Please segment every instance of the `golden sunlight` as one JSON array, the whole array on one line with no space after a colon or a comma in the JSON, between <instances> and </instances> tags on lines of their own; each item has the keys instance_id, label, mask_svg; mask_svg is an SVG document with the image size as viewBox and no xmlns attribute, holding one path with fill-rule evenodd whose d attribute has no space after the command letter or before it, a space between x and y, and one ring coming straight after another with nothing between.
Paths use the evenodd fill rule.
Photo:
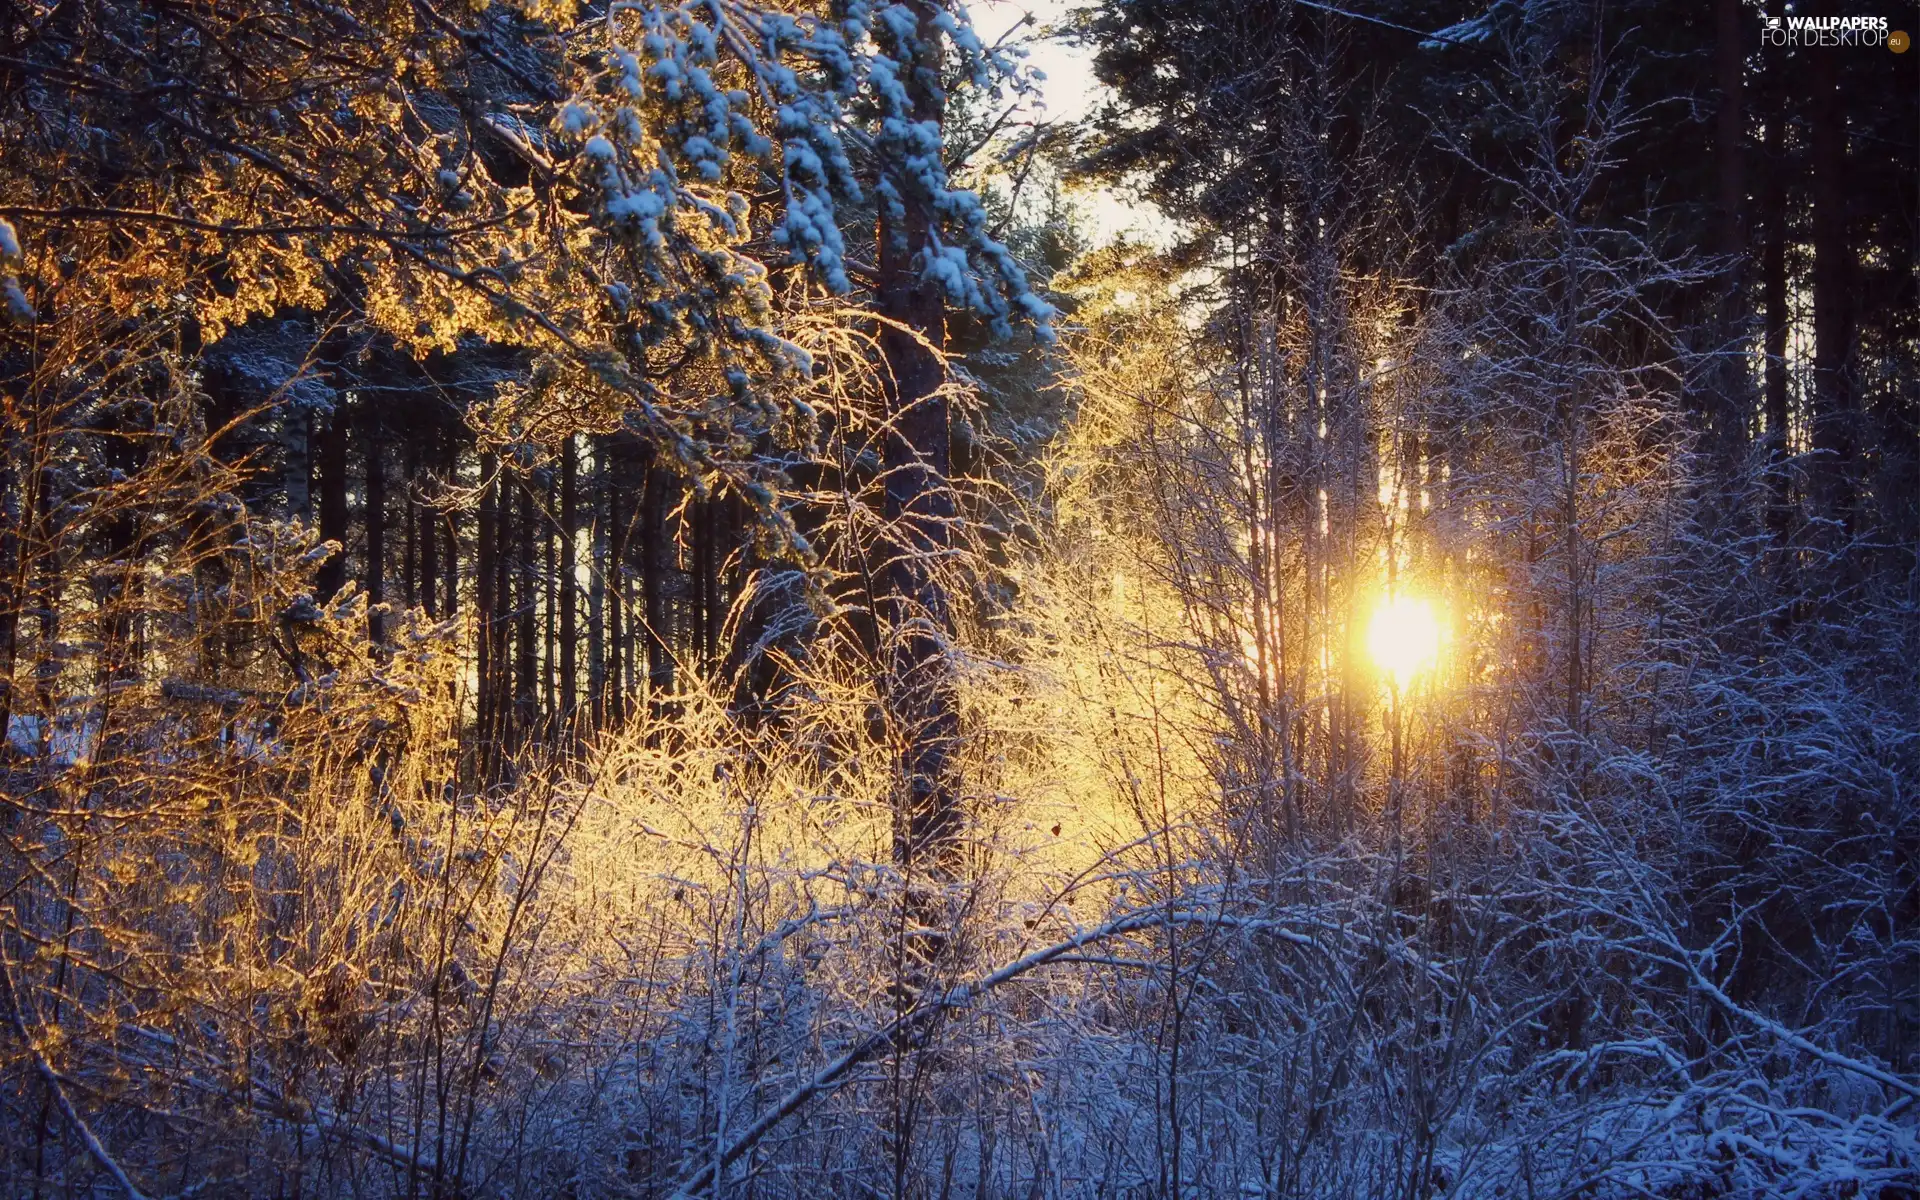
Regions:
<instances>
[{"instance_id":1,"label":"golden sunlight","mask_svg":"<svg viewBox=\"0 0 1920 1200\"><path fill-rule=\"evenodd\" d=\"M1375 610L1369 625L1367 637L1368 650L1376 664L1391 677L1397 688L1404 689L1422 672L1432 669L1437 663L1441 638L1440 624L1433 605L1426 600L1405 595L1386 597Z\"/></svg>"}]
</instances>

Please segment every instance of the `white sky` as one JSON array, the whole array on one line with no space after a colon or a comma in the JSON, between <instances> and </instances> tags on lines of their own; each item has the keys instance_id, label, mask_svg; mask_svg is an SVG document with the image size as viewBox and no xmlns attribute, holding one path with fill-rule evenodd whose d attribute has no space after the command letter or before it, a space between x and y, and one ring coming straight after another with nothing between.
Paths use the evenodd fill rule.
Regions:
<instances>
[{"instance_id":1,"label":"white sky","mask_svg":"<svg viewBox=\"0 0 1920 1200\"><path fill-rule=\"evenodd\" d=\"M1046 30L1064 21L1074 6L1062 0L969 0L968 9L976 31L986 45L993 45L1025 17L1031 18L1031 25L1018 36L1027 43L1029 62L1047 75L1043 88L1048 115L1057 120L1074 120L1087 113L1101 90L1092 73L1091 52L1067 45L1061 39L1032 40L1033 29Z\"/></svg>"},{"instance_id":2,"label":"white sky","mask_svg":"<svg viewBox=\"0 0 1920 1200\"><path fill-rule=\"evenodd\" d=\"M1046 30L1061 24L1081 0L967 0L968 11L977 34L990 47L1028 15L1033 23L1015 36L1028 47L1028 62L1046 76L1040 87L1047 118L1068 123L1086 116L1108 93L1093 77L1092 51L1056 38L1035 39L1033 30ZM1150 244L1170 245L1171 229L1156 210L1110 188L1076 188L1072 194L1086 218L1087 233L1096 245L1109 242L1123 234Z\"/></svg>"}]
</instances>

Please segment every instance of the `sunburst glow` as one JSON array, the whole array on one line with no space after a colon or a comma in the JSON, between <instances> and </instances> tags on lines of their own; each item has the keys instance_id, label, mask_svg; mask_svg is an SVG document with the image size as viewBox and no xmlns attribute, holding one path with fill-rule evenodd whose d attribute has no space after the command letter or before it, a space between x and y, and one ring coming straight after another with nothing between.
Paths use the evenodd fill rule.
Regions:
<instances>
[{"instance_id":1,"label":"sunburst glow","mask_svg":"<svg viewBox=\"0 0 1920 1200\"><path fill-rule=\"evenodd\" d=\"M1375 663L1402 689L1438 663L1441 638L1441 626L1434 607L1428 600L1405 595L1385 597L1374 612L1368 628L1367 647Z\"/></svg>"}]
</instances>

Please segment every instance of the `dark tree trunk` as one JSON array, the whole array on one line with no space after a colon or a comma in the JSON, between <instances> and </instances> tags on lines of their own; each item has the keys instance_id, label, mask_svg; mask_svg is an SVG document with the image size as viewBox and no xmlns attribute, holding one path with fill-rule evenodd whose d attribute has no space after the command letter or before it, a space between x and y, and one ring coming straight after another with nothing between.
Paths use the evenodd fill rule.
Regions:
<instances>
[{"instance_id":1,"label":"dark tree trunk","mask_svg":"<svg viewBox=\"0 0 1920 1200\"><path fill-rule=\"evenodd\" d=\"M1813 99L1810 143L1813 160L1813 190L1815 390L1812 441L1819 458L1813 467L1823 515L1841 521L1843 528L1851 532L1854 515L1854 405L1851 355L1853 336L1853 250L1850 242L1846 174L1848 128L1838 81L1840 56L1824 52L1805 55Z\"/></svg>"},{"instance_id":2,"label":"dark tree trunk","mask_svg":"<svg viewBox=\"0 0 1920 1200\"><path fill-rule=\"evenodd\" d=\"M30 479L34 473L30 464L25 472L17 470L8 447L9 456L0 467L0 739L10 735L18 654L18 633L29 571L30 558L24 536L33 506L30 487L16 487L17 482L23 475Z\"/></svg>"},{"instance_id":3,"label":"dark tree trunk","mask_svg":"<svg viewBox=\"0 0 1920 1200\"><path fill-rule=\"evenodd\" d=\"M594 440L594 477L596 484L596 498L592 506L591 554L592 566L589 601L588 688L591 723L596 730L605 727L607 721L606 700L606 618L610 600L608 582L611 566L608 547L610 522L599 500L610 495L607 444L605 437Z\"/></svg>"},{"instance_id":4,"label":"dark tree trunk","mask_svg":"<svg viewBox=\"0 0 1920 1200\"><path fill-rule=\"evenodd\" d=\"M625 715L624 665L625 661L625 574L628 528L621 502L623 489L618 485L618 472L609 465L607 472L606 501L609 544L606 578L606 621L607 655L604 677L606 720L611 723L618 723ZM606 448L611 451L612 443L610 438Z\"/></svg>"},{"instance_id":5,"label":"dark tree trunk","mask_svg":"<svg viewBox=\"0 0 1920 1200\"><path fill-rule=\"evenodd\" d=\"M542 650L540 673L542 693L542 721L547 737L551 735L553 723L559 711L556 689L557 659L557 609L558 601L556 489L554 482L550 480L544 494L540 525L540 540L543 559L541 586L543 597L541 628Z\"/></svg>"},{"instance_id":6,"label":"dark tree trunk","mask_svg":"<svg viewBox=\"0 0 1920 1200\"><path fill-rule=\"evenodd\" d=\"M491 683L494 693L492 701L496 737L503 747L511 740L513 719L512 592L512 548L513 503L503 470L495 488L494 566L490 654L494 667Z\"/></svg>"},{"instance_id":7,"label":"dark tree trunk","mask_svg":"<svg viewBox=\"0 0 1920 1200\"><path fill-rule=\"evenodd\" d=\"M1745 59L1745 15L1741 0L1715 0L1717 23L1716 61L1719 93L1716 126L1716 160L1719 208L1717 240L1719 253L1727 260L1721 295L1722 361L1714 418L1720 450L1736 462L1744 447L1752 400L1745 353L1749 306L1743 302L1746 287L1748 247L1744 220L1746 135L1743 90Z\"/></svg>"},{"instance_id":8,"label":"dark tree trunk","mask_svg":"<svg viewBox=\"0 0 1920 1200\"><path fill-rule=\"evenodd\" d=\"M900 792L893 853L901 864L933 869L958 832L960 817L952 757L959 730L958 709L947 649L952 627L948 598L933 566L950 549L954 502L948 485L951 462L949 405L940 387L945 369L937 352L945 343L944 297L916 266L915 257L930 246L930 216L921 203L911 201L901 224L883 217L878 232L880 310L890 321L881 331L888 424L883 459L885 471L884 514L891 531L877 605L883 640L883 692L899 754ZM917 120L939 123L944 116L936 84L939 62L917 62L910 83ZM921 46L937 47L931 4L915 3Z\"/></svg>"},{"instance_id":9,"label":"dark tree trunk","mask_svg":"<svg viewBox=\"0 0 1920 1200\"><path fill-rule=\"evenodd\" d=\"M517 540L515 536L515 489L504 471L499 486L497 505L495 650L498 724L503 742L512 745L520 732L516 725L518 711L516 690L515 615Z\"/></svg>"},{"instance_id":10,"label":"dark tree trunk","mask_svg":"<svg viewBox=\"0 0 1920 1200\"><path fill-rule=\"evenodd\" d=\"M494 698L495 694L494 677L496 669L493 630L497 614L495 581L497 570L495 549L496 535L496 485L491 481L497 467L492 454L482 454L479 465L482 481L476 536L476 697L479 746L483 758L489 755L496 738Z\"/></svg>"},{"instance_id":11,"label":"dark tree trunk","mask_svg":"<svg viewBox=\"0 0 1920 1200\"><path fill-rule=\"evenodd\" d=\"M1743 99L1745 40L1743 33L1745 17L1741 0L1716 0L1717 33L1716 62L1719 97L1716 118L1716 160L1719 207L1719 251L1737 261L1744 257L1746 246L1743 226L1745 125Z\"/></svg>"},{"instance_id":12,"label":"dark tree trunk","mask_svg":"<svg viewBox=\"0 0 1920 1200\"><path fill-rule=\"evenodd\" d=\"M693 505L695 551L693 601L693 621L696 659L702 672L711 672L713 665L713 652L718 639L713 614L717 582L715 566L718 510L714 499L710 497Z\"/></svg>"},{"instance_id":13,"label":"dark tree trunk","mask_svg":"<svg viewBox=\"0 0 1920 1200\"><path fill-rule=\"evenodd\" d=\"M420 558L419 535L420 523L415 491L419 474L419 440L417 434L407 437L400 484L402 496L402 560L401 565L402 599L409 611L420 604L419 580ZM429 583L428 596L432 592Z\"/></svg>"},{"instance_id":14,"label":"dark tree trunk","mask_svg":"<svg viewBox=\"0 0 1920 1200\"><path fill-rule=\"evenodd\" d=\"M670 694L675 688L675 663L671 652L672 628L666 590L667 575L673 568L673 542L667 531L668 488L675 479L654 454L647 468L643 512L643 559L641 603L644 609L642 649L644 653L648 693L657 698Z\"/></svg>"},{"instance_id":15,"label":"dark tree trunk","mask_svg":"<svg viewBox=\"0 0 1920 1200\"><path fill-rule=\"evenodd\" d=\"M440 617L447 620L457 616L459 608L460 568L460 513L456 510L445 512L443 521L445 533L445 594ZM447 478L452 479L457 476L460 454L459 446L449 433L444 460L444 470Z\"/></svg>"},{"instance_id":16,"label":"dark tree trunk","mask_svg":"<svg viewBox=\"0 0 1920 1200\"><path fill-rule=\"evenodd\" d=\"M409 482L409 509L419 527L418 538L420 558L420 599L427 616L436 619L443 607L437 602L441 584L438 566L437 546L441 527L444 523L420 493L421 483L419 473L415 470Z\"/></svg>"},{"instance_id":17,"label":"dark tree trunk","mask_svg":"<svg viewBox=\"0 0 1920 1200\"><path fill-rule=\"evenodd\" d=\"M365 483L366 586L369 606L368 619L369 636L376 642L385 642L385 616L377 609L385 600L386 480L384 457L380 436L369 420L363 420Z\"/></svg>"},{"instance_id":18,"label":"dark tree trunk","mask_svg":"<svg viewBox=\"0 0 1920 1200\"><path fill-rule=\"evenodd\" d=\"M576 562L577 520L577 465L575 439L569 436L563 445L560 469L559 551L557 569L559 586L558 677L559 700L557 714L563 728L571 735L577 699L576 620L577 575Z\"/></svg>"},{"instance_id":19,"label":"dark tree trunk","mask_svg":"<svg viewBox=\"0 0 1920 1200\"><path fill-rule=\"evenodd\" d=\"M1789 170L1785 130L1787 115L1787 57L1783 55L1770 62L1768 69L1768 111L1766 120L1764 184L1761 191L1762 221L1765 239L1762 258L1764 322L1763 345L1765 357L1764 412L1770 473L1768 526L1776 538L1786 538L1791 526L1791 496L1786 467L1789 450L1789 385L1786 360L1789 323L1787 257L1789 238L1786 182ZM1768 14L1777 17L1784 15L1784 0L1772 0Z\"/></svg>"},{"instance_id":20,"label":"dark tree trunk","mask_svg":"<svg viewBox=\"0 0 1920 1200\"><path fill-rule=\"evenodd\" d=\"M712 500L711 535L709 555L712 580L709 591L709 609L708 618L709 642L708 653L712 669L718 670L722 660L729 595L727 573L727 561L731 550L729 521L731 509L728 496L717 496Z\"/></svg>"},{"instance_id":21,"label":"dark tree trunk","mask_svg":"<svg viewBox=\"0 0 1920 1200\"><path fill-rule=\"evenodd\" d=\"M317 580L318 600L324 605L345 585L347 577L346 547L348 519L347 496L347 431L348 417L343 396L326 421L322 434L318 457L319 524L321 539L336 541L342 548L321 566Z\"/></svg>"},{"instance_id":22,"label":"dark tree trunk","mask_svg":"<svg viewBox=\"0 0 1920 1200\"><path fill-rule=\"evenodd\" d=\"M538 728L540 696L538 626L540 590L535 554L536 517L532 479L518 479L519 512L518 525L516 636L518 656L516 706L517 734L523 740Z\"/></svg>"}]
</instances>

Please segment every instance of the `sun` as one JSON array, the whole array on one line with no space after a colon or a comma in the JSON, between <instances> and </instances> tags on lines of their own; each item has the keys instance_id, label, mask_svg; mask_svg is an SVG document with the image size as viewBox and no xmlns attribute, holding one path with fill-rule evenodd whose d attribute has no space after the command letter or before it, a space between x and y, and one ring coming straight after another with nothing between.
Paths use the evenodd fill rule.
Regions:
<instances>
[{"instance_id":1,"label":"sun","mask_svg":"<svg viewBox=\"0 0 1920 1200\"><path fill-rule=\"evenodd\" d=\"M1405 689L1415 678L1437 665L1441 638L1440 624L1432 604L1424 599L1405 595L1385 597L1375 610L1368 627L1367 646L1371 656L1380 669L1390 676L1398 689Z\"/></svg>"}]
</instances>

